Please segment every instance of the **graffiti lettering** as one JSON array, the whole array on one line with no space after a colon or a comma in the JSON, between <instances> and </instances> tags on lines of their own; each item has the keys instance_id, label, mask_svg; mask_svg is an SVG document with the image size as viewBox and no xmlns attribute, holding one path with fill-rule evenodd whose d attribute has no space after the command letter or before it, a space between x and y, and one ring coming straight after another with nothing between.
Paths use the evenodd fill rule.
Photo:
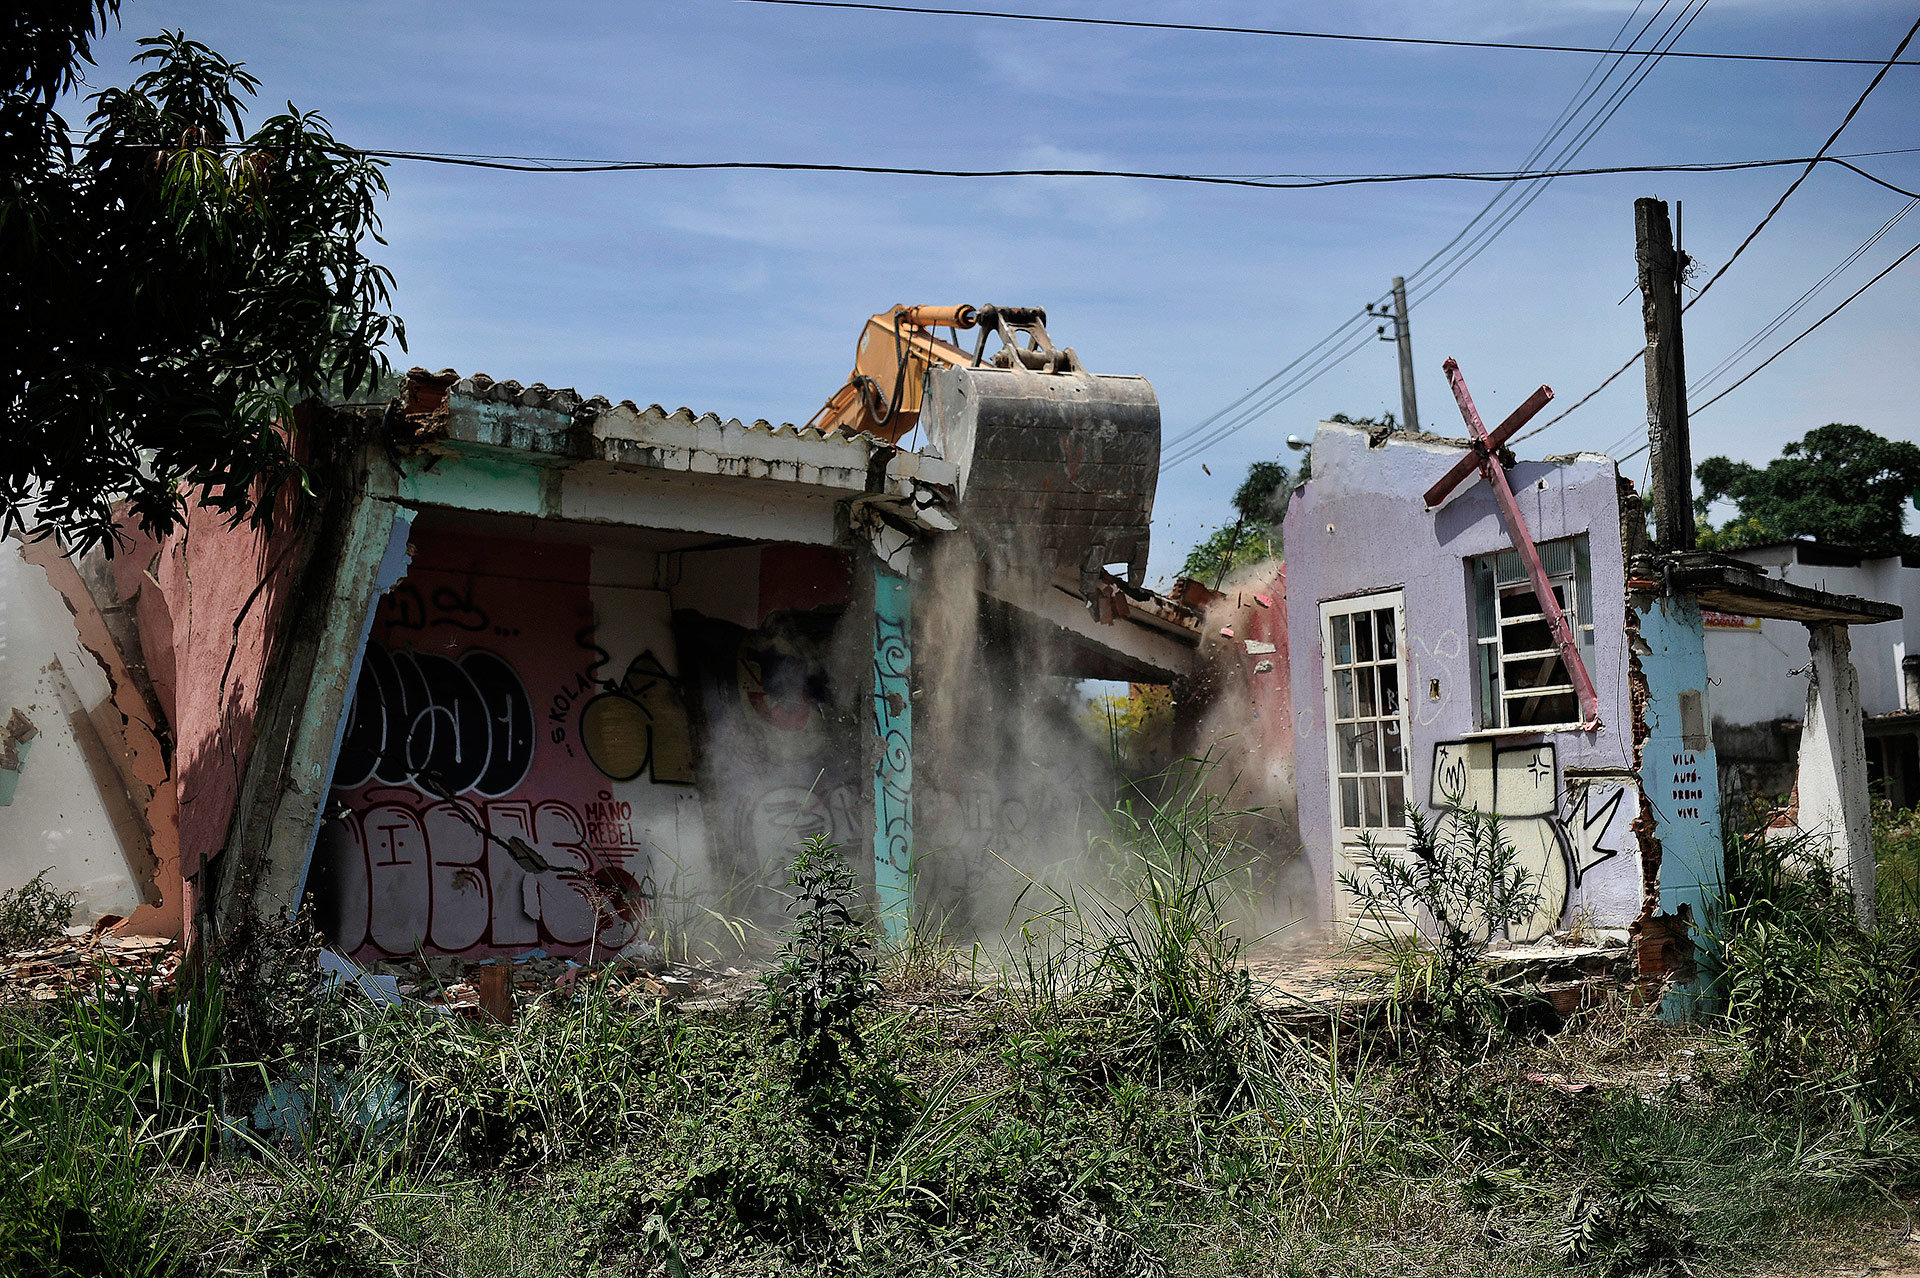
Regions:
<instances>
[{"instance_id":1,"label":"graffiti lettering","mask_svg":"<svg viewBox=\"0 0 1920 1278\"><path fill-rule=\"evenodd\" d=\"M1707 796L1696 753L1687 751L1673 753L1668 798L1674 806L1674 819L1700 820L1702 814L1701 801Z\"/></svg>"},{"instance_id":2,"label":"graffiti lettering","mask_svg":"<svg viewBox=\"0 0 1920 1278\"><path fill-rule=\"evenodd\" d=\"M435 778L437 787L456 794L474 791L487 796L503 795L520 783L531 765L534 744L532 707L518 677L508 662L490 652L473 648L456 660L436 654L386 650L370 643L357 682L333 782L336 789L352 789L376 779L390 785L418 785L423 774Z\"/></svg>"},{"instance_id":3,"label":"graffiti lettering","mask_svg":"<svg viewBox=\"0 0 1920 1278\"><path fill-rule=\"evenodd\" d=\"M621 684L590 699L581 712L579 733L589 759L609 780L627 781L650 769L653 782L686 785L694 784L693 753L685 703L677 680L670 676L650 650L632 660Z\"/></svg>"},{"instance_id":4,"label":"graffiti lettering","mask_svg":"<svg viewBox=\"0 0 1920 1278\"><path fill-rule=\"evenodd\" d=\"M330 820L318 853L339 893L333 904L336 941L349 953L369 943L388 955L408 955L425 946L457 954L475 947L586 946L616 950L638 934L647 893L630 867L646 849L626 820L604 830L561 801L443 801L420 807L394 797ZM528 873L500 845L518 838L533 848L551 869ZM626 804L602 803L601 809L627 808Z\"/></svg>"},{"instance_id":5,"label":"graffiti lettering","mask_svg":"<svg viewBox=\"0 0 1920 1278\"><path fill-rule=\"evenodd\" d=\"M470 632L485 632L492 624L486 612L473 599L473 581L469 579L463 589L445 585L434 588L429 599L424 599L418 586L410 582L403 582L392 589L382 604L382 619L388 631L405 630L424 630L430 627L448 627Z\"/></svg>"}]
</instances>

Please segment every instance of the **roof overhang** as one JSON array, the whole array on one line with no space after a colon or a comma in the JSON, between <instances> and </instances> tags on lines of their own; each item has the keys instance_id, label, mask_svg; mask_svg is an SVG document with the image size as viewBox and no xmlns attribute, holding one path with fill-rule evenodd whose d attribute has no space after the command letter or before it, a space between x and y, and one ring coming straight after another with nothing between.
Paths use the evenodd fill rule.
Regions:
<instances>
[{"instance_id":1,"label":"roof overhang","mask_svg":"<svg viewBox=\"0 0 1920 1278\"><path fill-rule=\"evenodd\" d=\"M415 370L409 377L388 434L402 457L396 497L408 504L829 545L845 536L845 518L884 520L911 535L947 531L955 526L947 511L958 476L957 466L936 456L904 450L868 435L740 420L581 396L570 390Z\"/></svg>"},{"instance_id":2,"label":"roof overhang","mask_svg":"<svg viewBox=\"0 0 1920 1278\"><path fill-rule=\"evenodd\" d=\"M1817 589L1768 576L1752 564L1709 552L1694 551L1669 555L1663 560L1669 586L1697 597L1702 605L1720 611L1754 617L1788 620L1809 624L1870 624L1901 619L1904 610L1897 604Z\"/></svg>"}]
</instances>

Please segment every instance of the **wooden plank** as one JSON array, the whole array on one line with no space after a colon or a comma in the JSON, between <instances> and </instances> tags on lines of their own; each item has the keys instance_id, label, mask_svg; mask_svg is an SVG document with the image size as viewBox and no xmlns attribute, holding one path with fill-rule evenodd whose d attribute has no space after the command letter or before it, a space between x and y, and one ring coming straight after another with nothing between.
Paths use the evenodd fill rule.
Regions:
<instances>
[{"instance_id":1,"label":"wooden plank","mask_svg":"<svg viewBox=\"0 0 1920 1278\"><path fill-rule=\"evenodd\" d=\"M1487 436L1484 453L1478 446L1460 459L1424 496L1424 503L1430 509L1439 505L1452 490L1478 469L1484 456L1505 445L1508 439L1531 420L1553 398L1554 393L1549 386L1542 385Z\"/></svg>"}]
</instances>

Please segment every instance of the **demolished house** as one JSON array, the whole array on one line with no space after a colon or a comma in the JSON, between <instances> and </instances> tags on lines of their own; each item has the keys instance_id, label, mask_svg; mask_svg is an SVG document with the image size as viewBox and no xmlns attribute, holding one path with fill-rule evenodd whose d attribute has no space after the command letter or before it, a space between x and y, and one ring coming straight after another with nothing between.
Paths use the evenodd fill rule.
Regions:
<instances>
[{"instance_id":1,"label":"demolished house","mask_svg":"<svg viewBox=\"0 0 1920 1278\"><path fill-rule=\"evenodd\" d=\"M1714 698L1732 695L1707 676L1704 614L1763 616L1800 628L1807 662L1797 818L1854 876L1857 897L1873 892L1858 681L1848 659L1847 627L1898 619L1898 606L1766 577L1744 563L1700 552L1655 553L1642 500L1611 458L1591 452L1519 462L1503 446L1527 408L1491 434L1481 429L1457 370L1448 363L1475 439L1321 422L1312 442L1310 477L1293 495L1284 524L1291 702L1300 840L1319 890L1318 917L1351 926L1359 911L1341 878L1407 848L1406 813L1416 805L1436 814L1469 807L1498 816L1539 899L1531 917L1509 931L1515 941L1632 930L1644 975L1687 968L1685 935L1722 879L1720 783L1711 730Z\"/></svg>"},{"instance_id":2,"label":"demolished house","mask_svg":"<svg viewBox=\"0 0 1920 1278\"><path fill-rule=\"evenodd\" d=\"M1176 687L1174 737L1253 794L1286 914L1342 933L1358 920L1345 879L1407 849L1410 812L1497 814L1539 897L1510 939L1634 932L1643 972L1686 971L1686 935L1722 878L1720 775L1705 633L1716 613L1767 618L1805 628L1809 655L1793 822L1831 844L1864 903L1872 894L1862 707L1846 629L1899 619L1899 607L1773 577L1748 562L1652 545L1641 498L1605 455L1514 460L1505 443L1552 395L1545 387L1490 433L1449 361L1471 439L1323 422L1283 523L1288 560L1268 580L1217 591L1184 581L1169 598L1142 587L1159 445L1158 409L1145 379L1096 377L1047 339L1040 313L902 307L870 320L853 378L806 427L753 424L418 368L389 404L306 408L297 426L315 494L284 493L268 523L235 525L202 508L159 543L130 531L118 555L68 562L46 541L22 544L5 569L21 587L4 663L13 714L0 767L5 887L42 870L123 931L221 930L309 902L332 948L359 961L544 954L582 959L648 952L677 915L773 919L792 847L816 836L848 849L889 932L926 911L957 932L999 930L1028 872L1081 855L1116 793L1111 759L1073 719L1071 683L1091 678ZM1000 333L995 360L933 337L935 324Z\"/></svg>"},{"instance_id":3,"label":"demolished house","mask_svg":"<svg viewBox=\"0 0 1920 1278\"><path fill-rule=\"evenodd\" d=\"M125 890L86 891L87 915L129 913L130 896L173 904L141 925L221 928L309 901L332 948L366 961L412 955L605 957L648 945L649 922L674 909L765 916L793 845L818 834L849 849L890 929L903 926L918 893L950 919L978 903L990 848L1013 864L1055 855L1112 795L1103 759L1057 690L1085 677L1165 684L1189 671L1198 639L1198 613L1140 588L1160 438L1157 407L1143 378L1097 379L1063 356L1050 369L976 361L929 386L948 401L925 415L917 448L857 428L753 424L418 368L389 405L304 409L299 431L317 495L263 526L232 526L200 509L162 543L136 537L108 562L71 565L43 542L9 573L41 572L94 665L78 702L159 749L124 843L146 849ZM49 865L63 890L103 876L67 851L64 812L135 793L105 769L38 768L59 753L36 741L16 753L5 807L7 885ZM26 690L15 716L47 736L57 702ZM1069 406L1022 416L1021 402Z\"/></svg>"}]
</instances>

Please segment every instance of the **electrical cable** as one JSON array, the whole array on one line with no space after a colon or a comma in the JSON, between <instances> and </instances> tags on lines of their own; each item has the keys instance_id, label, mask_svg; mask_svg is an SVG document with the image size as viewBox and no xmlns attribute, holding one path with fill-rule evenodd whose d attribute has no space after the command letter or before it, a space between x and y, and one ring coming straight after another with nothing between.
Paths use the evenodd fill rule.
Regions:
<instances>
[{"instance_id":1,"label":"electrical cable","mask_svg":"<svg viewBox=\"0 0 1920 1278\"><path fill-rule=\"evenodd\" d=\"M1365 347L1366 337L1325 364L1267 395L1261 402L1224 425L1215 427L1206 439L1180 444L1196 432L1186 432L1172 443L1173 455L1163 458L1163 470L1182 464L1241 430ZM1532 165L1563 134L1624 63L1625 56L1652 27L1671 2L1664 1L1630 39L1625 49L1613 49L1614 60L1591 90L1586 89L1599 65L1589 72L1522 165ZM1533 184L1441 268L1449 273L1410 300L1409 309L1433 295L1478 256L1543 192L1550 179ZM1626 76L1553 158L1551 173L1567 174L1567 163L1579 153L1645 79L1659 60L1644 60ZM1448 243L1422 263L1408 279L1418 287L1420 276L1466 236L1480 220L1510 194L1519 183L1508 183ZM1654 51L1671 47L1704 8L1708 0L1699 0L1697 7L1690 1L1654 42ZM1645 5L1640 1L1614 34L1615 45Z\"/></svg>"},{"instance_id":2,"label":"electrical cable","mask_svg":"<svg viewBox=\"0 0 1920 1278\"><path fill-rule=\"evenodd\" d=\"M1843 259L1781 311L1764 327L1707 371L1696 378L1686 391L1690 399L1701 393L1733 365L1743 358L1806 307L1813 298L1862 257L1906 216L1920 206L1920 200L1913 200L1899 210L1866 240L1856 247Z\"/></svg>"},{"instance_id":3,"label":"electrical cable","mask_svg":"<svg viewBox=\"0 0 1920 1278\"><path fill-rule=\"evenodd\" d=\"M1838 157L1795 157L1719 162L1598 166L1579 169L1403 172L1284 180L1190 173L1108 169L1030 168L984 169L945 169L907 166L761 161L633 161L529 163L435 152L342 148L372 158L519 172L566 174L626 172L732 171L820 172L892 176L985 179L1028 177L1076 177L1111 178L1277 190L1297 190L1442 181L1506 183L1558 177L1653 173L1716 173L1820 163L1836 164L1912 199L1920 196Z\"/></svg>"},{"instance_id":4,"label":"electrical cable","mask_svg":"<svg viewBox=\"0 0 1920 1278\"><path fill-rule=\"evenodd\" d=\"M851 0L743 0L750 3L933 16L980 18L1029 22L1119 28L1244 35L1298 39L1411 46L1580 54L1610 54L1615 50L1589 46L1380 35L1045 14L976 9L956 9ZM1665 56L1688 59L1830 65L1878 65L1881 59L1707 51L1673 51ZM1655 56L1651 50L1636 53L1642 59ZM1904 62L1896 65L1917 66L1920 62Z\"/></svg>"},{"instance_id":5,"label":"electrical cable","mask_svg":"<svg viewBox=\"0 0 1920 1278\"><path fill-rule=\"evenodd\" d=\"M1212 423L1251 397L1253 391L1193 429L1181 433L1163 449L1163 467L1170 468L1184 463L1248 426L1366 347L1369 338L1363 336L1320 367L1312 368L1269 394L1256 406L1245 410L1223 426L1215 427L1206 439L1188 442ZM1522 163L1522 169L1533 164L1556 142L1623 63L1623 58L1617 55L1609 66L1603 58L1589 72ZM1411 272L1407 278L1417 288L1428 269L1443 258L1519 185L1518 181L1507 183L1477 211L1463 228ZM1329 342L1350 337L1355 321L1365 325L1371 306L1310 348L1308 354ZM1493 228L1490 236L1484 231L1462 253L1476 255L1511 222L1511 218ZM1626 49L1631 50L1659 18L1671 0L1663 0L1657 10L1629 40ZM1615 46L1644 7L1646 0L1639 0L1615 33L1609 47ZM1599 83L1587 88L1603 65L1606 69ZM1555 161L1561 168L1568 157L1564 149ZM1261 385L1269 385L1277 374ZM1457 254L1448 264L1461 259Z\"/></svg>"},{"instance_id":6,"label":"electrical cable","mask_svg":"<svg viewBox=\"0 0 1920 1278\"><path fill-rule=\"evenodd\" d=\"M1920 30L1920 19L1917 19L1869 84L1852 105L1837 128L1809 161L1805 170L1793 181L1731 255L1697 293L1682 306L1683 315L1716 283L1770 222L1784 204L1819 164L1832 160L1912 199L1920 199L1920 193L1906 191L1863 171L1844 160L1825 155L1827 151L1845 130ZM1519 435L1513 442L1517 443L1541 432L1560 422L1591 399L1641 358L1645 352L1644 346L1596 387L1550 420Z\"/></svg>"},{"instance_id":7,"label":"electrical cable","mask_svg":"<svg viewBox=\"0 0 1920 1278\"><path fill-rule=\"evenodd\" d=\"M1704 296L1766 227L1784 204L1814 171L1827 152L1854 119L1900 56L1920 31L1920 19L1916 19L1892 54L1853 104L1844 117L1808 163L1806 168L1790 185L1730 256L1682 309L1689 309Z\"/></svg>"},{"instance_id":8,"label":"electrical cable","mask_svg":"<svg viewBox=\"0 0 1920 1278\"><path fill-rule=\"evenodd\" d=\"M1658 64L1658 59L1643 62L1635 69L1600 109L1604 113L1593 120L1553 158L1553 165L1564 172L1565 165L1578 156L1613 117ZM1439 280L1427 286L1409 306L1425 301L1463 270L1540 197L1552 183L1550 178L1533 183L1490 231L1475 249ZM1689 13L1685 7L1660 37L1670 46L1704 10L1706 0Z\"/></svg>"},{"instance_id":9,"label":"electrical cable","mask_svg":"<svg viewBox=\"0 0 1920 1278\"><path fill-rule=\"evenodd\" d=\"M1702 404L1690 409L1689 416L1703 411L1739 387L1838 314L1843 309L1920 250L1919 242L1905 252L1822 317L1746 374Z\"/></svg>"}]
</instances>

